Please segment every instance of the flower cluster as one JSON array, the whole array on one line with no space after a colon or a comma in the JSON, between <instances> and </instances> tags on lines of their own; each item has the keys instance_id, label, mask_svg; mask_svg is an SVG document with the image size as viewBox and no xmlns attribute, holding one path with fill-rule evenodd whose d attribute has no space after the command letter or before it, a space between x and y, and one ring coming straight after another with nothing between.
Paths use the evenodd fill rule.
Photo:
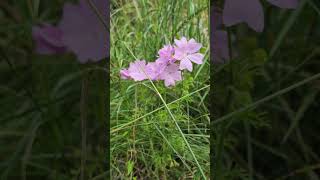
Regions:
<instances>
[{"instance_id":1,"label":"flower cluster","mask_svg":"<svg viewBox=\"0 0 320 180\"><path fill-rule=\"evenodd\" d=\"M131 63L128 69L121 69L120 74L122 79L132 79L135 81L140 81L150 79L154 81L159 80L164 80L165 86L174 86L177 81L182 81L181 70L187 69L190 73L193 69L193 65L192 62L196 64L202 64L203 62L204 55L198 52L202 47L201 43L196 42L194 39L187 40L187 38L183 37L180 40L174 39L175 45L166 45L158 51L158 59L154 62L150 62L148 63L144 60L137 60Z\"/></svg>"}]
</instances>

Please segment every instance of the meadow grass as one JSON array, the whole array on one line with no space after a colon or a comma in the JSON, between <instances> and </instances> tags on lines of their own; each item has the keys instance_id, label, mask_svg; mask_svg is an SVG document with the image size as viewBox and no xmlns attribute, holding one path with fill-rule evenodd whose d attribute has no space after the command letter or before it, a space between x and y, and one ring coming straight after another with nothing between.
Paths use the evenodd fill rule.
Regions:
<instances>
[{"instance_id":1,"label":"meadow grass","mask_svg":"<svg viewBox=\"0 0 320 180\"><path fill-rule=\"evenodd\" d=\"M209 112L207 108L207 98L209 90L209 60L208 9L208 2L204 0L190 0L178 1L158 0L150 1L141 0L137 1L111 1L111 27L110 31L111 39L111 57L110 61L111 77L111 161L111 177L117 179L172 179L185 178L204 179L208 177L210 164L209 159ZM173 44L173 39L177 39L183 36L195 39L203 44L202 52L205 56L205 63L196 67L192 73L183 73L183 80L173 87L169 88L165 87L163 82L153 82L149 81L137 82L120 79L119 73L120 69L125 68L136 59L144 59L149 62L155 60L159 49L166 44Z\"/></svg>"}]
</instances>

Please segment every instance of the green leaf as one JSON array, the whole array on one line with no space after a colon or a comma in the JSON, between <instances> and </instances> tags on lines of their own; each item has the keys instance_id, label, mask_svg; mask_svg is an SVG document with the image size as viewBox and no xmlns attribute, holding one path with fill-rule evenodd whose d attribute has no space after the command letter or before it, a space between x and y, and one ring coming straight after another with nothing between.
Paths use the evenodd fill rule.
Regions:
<instances>
[{"instance_id":1,"label":"green leaf","mask_svg":"<svg viewBox=\"0 0 320 180\"><path fill-rule=\"evenodd\" d=\"M133 163L130 159L127 163L127 174L128 176L133 172L134 162Z\"/></svg>"}]
</instances>

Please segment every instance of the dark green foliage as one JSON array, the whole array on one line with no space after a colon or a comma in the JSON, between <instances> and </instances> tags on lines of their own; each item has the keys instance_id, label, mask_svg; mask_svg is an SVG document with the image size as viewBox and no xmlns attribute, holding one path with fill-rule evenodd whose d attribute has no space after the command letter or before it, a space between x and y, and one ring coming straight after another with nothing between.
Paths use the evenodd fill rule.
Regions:
<instances>
[{"instance_id":1,"label":"dark green foliage","mask_svg":"<svg viewBox=\"0 0 320 180\"><path fill-rule=\"evenodd\" d=\"M268 20L265 25L264 33L255 33L251 31L247 31L244 25L235 26L229 29L234 40L232 45L234 54L232 62L222 65L215 65L214 80L214 95L213 106L215 118L212 128L213 132L214 159L212 163L216 163L211 169L216 179L319 179L319 141L318 134L320 126L318 122L319 112L319 71L320 67L319 60L319 33L320 18L318 2L311 0L302 7L301 11L283 10L273 7L266 8L265 14ZM242 29L246 33L236 33ZM307 82L301 85L302 81Z\"/></svg>"}]
</instances>

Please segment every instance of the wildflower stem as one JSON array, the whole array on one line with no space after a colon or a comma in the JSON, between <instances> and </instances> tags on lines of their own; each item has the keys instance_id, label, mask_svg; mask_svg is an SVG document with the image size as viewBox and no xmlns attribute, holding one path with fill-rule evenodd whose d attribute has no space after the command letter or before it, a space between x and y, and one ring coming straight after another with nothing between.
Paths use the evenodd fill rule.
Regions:
<instances>
[{"instance_id":1,"label":"wildflower stem","mask_svg":"<svg viewBox=\"0 0 320 180\"><path fill-rule=\"evenodd\" d=\"M155 85L152 81L151 79L145 71L141 68L140 68L142 71L146 76L154 89L156 93L159 97L164 105L175 125L184 141L188 148L202 176L205 180L207 179L203 171L201 166L198 161L189 143L186 138L177 121L171 111L167 104L160 93ZM131 54L135 59L137 59L136 57L127 45L128 44L124 43L126 47Z\"/></svg>"}]
</instances>

